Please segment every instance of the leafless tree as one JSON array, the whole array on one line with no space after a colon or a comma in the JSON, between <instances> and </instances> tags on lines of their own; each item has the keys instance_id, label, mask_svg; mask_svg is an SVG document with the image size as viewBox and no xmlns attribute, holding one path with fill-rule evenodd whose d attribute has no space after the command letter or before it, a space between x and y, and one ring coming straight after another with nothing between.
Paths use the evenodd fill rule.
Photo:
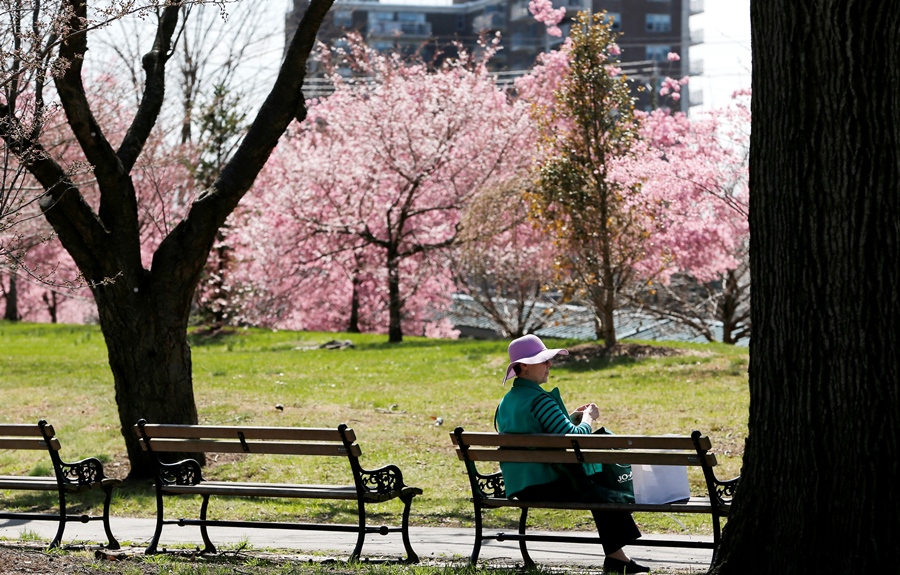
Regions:
<instances>
[{"instance_id":1,"label":"leafless tree","mask_svg":"<svg viewBox=\"0 0 900 575\"><path fill-rule=\"evenodd\" d=\"M305 118L306 110L302 92L307 62L319 27L333 0L312 0L284 56L278 75L236 152L217 175L212 186L192 202L185 215L159 243L147 268L142 261L139 212L132 174L151 133L164 111L168 64L177 50L178 32L183 29L186 2L175 0L153 3L141 14L156 23L154 39L141 58L143 86L125 137L116 147L110 142L87 97L83 74L88 41L100 23L134 12L131 2L94 5L82 0L57 0L29 6L35 21L48 28L62 41L24 47L24 29L13 26L2 40L3 47L19 45L22 61L37 62L26 91L22 73L4 71L3 83L19 87L7 93L29 93L34 99L33 114L6 97L0 104L0 136L42 187L41 210L83 275L94 296L114 378L121 427L134 477L152 473L131 430L137 419L174 423L197 423L197 411L193 393L190 348L187 341L187 326L192 298L218 230L250 187L290 122ZM89 204L78 183L55 158L47 153L39 128L43 110L48 106L43 94L46 81L52 81L56 98L82 153L91 166L99 200ZM29 21L20 10L18 22Z\"/></svg>"}]
</instances>

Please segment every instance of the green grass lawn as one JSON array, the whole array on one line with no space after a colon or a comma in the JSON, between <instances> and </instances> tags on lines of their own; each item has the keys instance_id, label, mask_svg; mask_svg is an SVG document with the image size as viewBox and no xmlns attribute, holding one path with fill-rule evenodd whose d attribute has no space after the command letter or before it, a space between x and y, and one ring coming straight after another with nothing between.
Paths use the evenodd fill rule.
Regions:
<instances>
[{"instance_id":1,"label":"green grass lawn","mask_svg":"<svg viewBox=\"0 0 900 575\"><path fill-rule=\"evenodd\" d=\"M434 526L472 526L472 512L465 470L452 451L449 434L458 425L470 430L491 431L494 409L507 388L500 385L507 361L505 341L437 340L409 337L400 345L387 344L383 335L294 332L250 329L221 337L192 337L195 394L201 423L213 425L253 425L335 427L343 421L355 429L364 453L360 462L368 469L395 462L403 471L407 483L425 489L413 505L412 524ZM595 360L570 366L554 366L549 387L559 386L569 407L593 401L601 407L600 423L619 434L687 434L696 428L711 436L719 462L719 478L739 476L748 414L747 366L749 350L728 345L659 344L679 348L681 356ZM42 418L55 425L67 461L95 455L105 462L109 475L124 477L128 469L103 337L97 326L0 323L0 423L32 423ZM350 483L345 463L263 456L220 458L205 471L206 476L271 481ZM355 523L355 505L331 502L232 500L210 503L210 518L294 519ZM151 517L156 510L149 481L126 485L114 498L113 514ZM640 514L635 517L644 532L709 533L708 520L702 517ZM46 454L0 451L0 474L50 474ZM532 512L529 524L540 527L591 529L590 514ZM54 506L53 495L0 492L0 509L39 509ZM507 528L516 524L515 511L489 513L488 526ZM172 500L173 516L195 516L200 501ZM354 349L324 350L316 347L330 339L351 339ZM692 491L702 495L702 478L691 473ZM381 507L395 523L399 503ZM552 346L570 346L583 342L555 341ZM99 511L99 496L86 503Z\"/></svg>"}]
</instances>

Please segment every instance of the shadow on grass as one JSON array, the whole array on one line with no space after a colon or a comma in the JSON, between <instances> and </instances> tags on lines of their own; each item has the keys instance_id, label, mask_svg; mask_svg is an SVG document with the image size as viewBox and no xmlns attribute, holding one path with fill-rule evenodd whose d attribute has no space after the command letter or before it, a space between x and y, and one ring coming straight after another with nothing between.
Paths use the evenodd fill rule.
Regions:
<instances>
[{"instance_id":1,"label":"shadow on grass","mask_svg":"<svg viewBox=\"0 0 900 575\"><path fill-rule=\"evenodd\" d=\"M554 363L554 369L563 372L576 372L574 373L602 370L616 368L622 366L632 366L643 362L643 360L625 356L611 357L600 357L582 361L559 363Z\"/></svg>"},{"instance_id":2,"label":"shadow on grass","mask_svg":"<svg viewBox=\"0 0 900 575\"><path fill-rule=\"evenodd\" d=\"M356 500L297 499L288 498L211 496L209 502L208 518L218 520L236 520L336 524L356 525L358 521ZM155 489L148 479L130 479L114 492L111 515L115 515L116 499L139 499L145 501L150 510L147 516L156 514ZM366 505L366 521L370 526L380 523L400 525L404 505L399 499ZM167 518L182 514L187 518L198 518L202 498L198 495L177 495L164 498ZM252 507L234 507L232 502L248 502ZM411 523L415 525L416 505L414 501ZM174 504L175 500L181 502L179 509ZM466 519L466 515L459 513L460 518ZM102 506L102 497L96 502Z\"/></svg>"},{"instance_id":3,"label":"shadow on grass","mask_svg":"<svg viewBox=\"0 0 900 575\"><path fill-rule=\"evenodd\" d=\"M377 336L380 341L358 341L353 334L339 333L328 334L317 332L309 335L310 339L302 342L310 346L309 350L313 351L320 345L333 340L339 341L350 340L354 346L349 349L337 349L328 351L375 351L404 349L455 348L475 347L481 354L490 354L493 350L483 350L484 340L460 339L456 340L442 339L438 340L421 338L407 339L399 343L387 342L387 335ZM274 341L269 342L259 341L260 333L256 331L245 332L237 329L226 328L221 330L193 329L188 336L188 341L193 348L235 345L251 337L256 338L252 345L271 352L286 351L296 351L298 342ZM508 342L497 340L498 351L504 351ZM372 338L373 334L366 334L366 338Z\"/></svg>"},{"instance_id":4,"label":"shadow on grass","mask_svg":"<svg viewBox=\"0 0 900 575\"><path fill-rule=\"evenodd\" d=\"M3 499L3 506L0 510L5 513L59 513L59 497L56 491L39 492L35 491L20 491L13 494ZM92 511L97 515L102 515L102 509L105 493L99 489L88 492L74 494L70 493L66 495L66 515L76 515L89 514L86 512Z\"/></svg>"}]
</instances>

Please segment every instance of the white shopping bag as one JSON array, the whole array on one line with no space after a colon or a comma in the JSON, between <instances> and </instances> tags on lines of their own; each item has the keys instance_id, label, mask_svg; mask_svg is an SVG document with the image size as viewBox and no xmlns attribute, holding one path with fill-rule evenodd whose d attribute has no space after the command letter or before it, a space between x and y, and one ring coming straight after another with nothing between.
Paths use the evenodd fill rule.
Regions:
<instances>
[{"instance_id":1,"label":"white shopping bag","mask_svg":"<svg viewBox=\"0 0 900 575\"><path fill-rule=\"evenodd\" d=\"M687 473L687 468L683 466L653 465L639 464L641 465L632 465L634 494L636 503L660 504L682 501L689 499L690 495Z\"/></svg>"}]
</instances>

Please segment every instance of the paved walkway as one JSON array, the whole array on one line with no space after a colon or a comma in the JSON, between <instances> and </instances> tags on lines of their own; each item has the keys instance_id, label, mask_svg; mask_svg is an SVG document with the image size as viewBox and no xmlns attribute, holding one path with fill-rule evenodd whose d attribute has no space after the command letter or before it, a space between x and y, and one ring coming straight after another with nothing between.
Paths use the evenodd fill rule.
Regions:
<instances>
[{"instance_id":1,"label":"paved walkway","mask_svg":"<svg viewBox=\"0 0 900 575\"><path fill-rule=\"evenodd\" d=\"M278 549L304 558L313 553L345 558L353 551L356 534L315 531L297 531L274 529L209 528L210 538L220 549L247 541L255 549ZM423 561L435 560L440 561L465 560L471 552L474 541L474 529L410 527L411 544ZM656 547L645 547L635 544L625 548L630 555L655 570L705 572L711 561L711 550ZM581 544L528 543L529 553L537 563L549 566L565 565L601 569L603 558L602 549L599 545ZM110 522L113 531L120 543L138 548L146 546L153 534L155 523L154 519L113 517ZM0 537L10 540L27 539L37 536L48 541L55 535L58 524L52 521L0 520ZM363 550L363 558L401 558L404 554L400 533L386 535L368 534ZM479 562L502 565L522 563L517 542L483 542ZM96 544L106 540L101 521L86 524L68 523L63 540L64 544L81 543ZM164 526L160 547L177 544L203 545L198 527ZM486 530L488 534L497 530Z\"/></svg>"}]
</instances>

